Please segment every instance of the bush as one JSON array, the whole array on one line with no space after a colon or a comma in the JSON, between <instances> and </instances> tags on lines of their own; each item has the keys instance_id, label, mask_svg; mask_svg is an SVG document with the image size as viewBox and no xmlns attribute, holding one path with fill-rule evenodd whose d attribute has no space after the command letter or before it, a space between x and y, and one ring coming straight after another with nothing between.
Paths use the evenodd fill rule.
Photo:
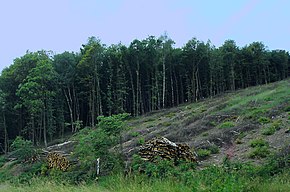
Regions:
<instances>
[{"instance_id":1,"label":"bush","mask_svg":"<svg viewBox=\"0 0 290 192\"><path fill-rule=\"evenodd\" d=\"M126 125L123 120L128 117L128 114L120 114L107 117L99 116L98 119L97 129L85 128L83 129L74 137L79 141L77 145L74 150L73 155L80 161L82 171L83 177L87 177L91 179L96 178L96 161L99 157L101 159L100 168L102 170L101 174L107 174L122 167L122 163L121 150L115 151L110 149L117 145L118 143L121 148L121 132L126 129ZM73 177L77 179L78 175L75 175Z\"/></svg>"},{"instance_id":2,"label":"bush","mask_svg":"<svg viewBox=\"0 0 290 192\"><path fill-rule=\"evenodd\" d=\"M216 145L214 144L207 147L207 149L212 153L210 154L215 154L219 153L219 147Z\"/></svg>"},{"instance_id":3,"label":"bush","mask_svg":"<svg viewBox=\"0 0 290 192\"><path fill-rule=\"evenodd\" d=\"M19 160L27 160L38 154L38 152L34 146L33 145L31 141L23 139L21 136L17 136L16 138L11 145L11 149L13 153L14 156Z\"/></svg>"},{"instance_id":4,"label":"bush","mask_svg":"<svg viewBox=\"0 0 290 192\"><path fill-rule=\"evenodd\" d=\"M249 157L252 158L263 158L267 157L270 153L270 152L267 146L263 146L261 147L257 147L252 150L249 154Z\"/></svg>"},{"instance_id":5,"label":"bush","mask_svg":"<svg viewBox=\"0 0 290 192\"><path fill-rule=\"evenodd\" d=\"M265 135L273 135L275 133L276 129L272 127L266 127L268 128L264 128L262 131L262 134Z\"/></svg>"},{"instance_id":6,"label":"bush","mask_svg":"<svg viewBox=\"0 0 290 192\"><path fill-rule=\"evenodd\" d=\"M270 123L271 119L270 121L270 118L266 117L260 117L258 120L259 123L261 124L265 124Z\"/></svg>"},{"instance_id":7,"label":"bush","mask_svg":"<svg viewBox=\"0 0 290 192\"><path fill-rule=\"evenodd\" d=\"M198 158L202 159L206 159L211 153L211 151L207 149L199 149L198 148L197 153Z\"/></svg>"},{"instance_id":8,"label":"bush","mask_svg":"<svg viewBox=\"0 0 290 192\"><path fill-rule=\"evenodd\" d=\"M262 147L270 145L267 143L269 142L267 142L264 140L260 138L256 139L255 139L250 142L250 146L254 148L257 147Z\"/></svg>"},{"instance_id":9,"label":"bush","mask_svg":"<svg viewBox=\"0 0 290 192\"><path fill-rule=\"evenodd\" d=\"M145 143L145 139L146 138L143 137L139 138L138 143L139 145L143 145Z\"/></svg>"},{"instance_id":10,"label":"bush","mask_svg":"<svg viewBox=\"0 0 290 192\"><path fill-rule=\"evenodd\" d=\"M7 160L4 156L0 156L0 167L2 167L7 161Z\"/></svg>"},{"instance_id":11,"label":"bush","mask_svg":"<svg viewBox=\"0 0 290 192\"><path fill-rule=\"evenodd\" d=\"M275 120L271 125L271 126L273 129L278 130L280 129L282 125L282 121L279 119L280 120Z\"/></svg>"},{"instance_id":12,"label":"bush","mask_svg":"<svg viewBox=\"0 0 290 192\"><path fill-rule=\"evenodd\" d=\"M132 132L129 134L133 137L137 137L141 134L138 132Z\"/></svg>"},{"instance_id":13,"label":"bush","mask_svg":"<svg viewBox=\"0 0 290 192\"><path fill-rule=\"evenodd\" d=\"M190 171L195 170L196 166L196 163L189 162L183 161L178 161L162 159L161 157L156 157L154 162L146 161L142 160L140 156L136 155L133 158L132 166L133 170L134 171L138 173L143 173L152 178L162 178L160 179L169 178L176 178L181 179L182 176Z\"/></svg>"}]
</instances>

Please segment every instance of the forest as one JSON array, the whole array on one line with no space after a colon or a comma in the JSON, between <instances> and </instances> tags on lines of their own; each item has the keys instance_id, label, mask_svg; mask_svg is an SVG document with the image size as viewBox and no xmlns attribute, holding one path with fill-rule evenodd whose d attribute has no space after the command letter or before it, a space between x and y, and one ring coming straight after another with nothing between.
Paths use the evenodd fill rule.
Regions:
<instances>
[{"instance_id":1,"label":"forest","mask_svg":"<svg viewBox=\"0 0 290 192\"><path fill-rule=\"evenodd\" d=\"M0 153L8 153L11 142L18 136L31 140L34 145L45 146L53 139L62 137L67 133L74 133L85 127L94 127L97 123L97 117L102 115L109 116L115 114L126 113L137 116L153 111L180 105L180 104L195 102L231 91L282 80L290 76L290 54L284 50L270 50L261 42L254 42L239 48L234 40L227 40L219 47L214 46L210 41L204 42L194 38L190 40L181 48L175 47L175 42L165 34L159 37L150 36L142 40L135 39L127 46L120 43L108 46L104 44L97 37L90 37L86 43L82 45L79 52L66 52L59 54L55 54L51 51L42 50L35 52L27 51L25 55L15 59L13 64L3 70L0 77Z\"/></svg>"}]
</instances>

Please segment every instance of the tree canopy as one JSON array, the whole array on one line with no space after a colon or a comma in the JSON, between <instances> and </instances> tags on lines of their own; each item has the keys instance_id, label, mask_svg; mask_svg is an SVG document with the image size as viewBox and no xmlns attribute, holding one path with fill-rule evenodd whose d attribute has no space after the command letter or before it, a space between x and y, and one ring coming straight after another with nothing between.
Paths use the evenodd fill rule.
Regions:
<instances>
[{"instance_id":1,"label":"tree canopy","mask_svg":"<svg viewBox=\"0 0 290 192\"><path fill-rule=\"evenodd\" d=\"M15 59L13 64L3 70L0 79L0 141L1 145L0 152L7 152L9 143L18 136L31 140L33 144L38 145L42 144L46 145L53 137L60 137L66 132L75 132L86 126L95 127L102 116L110 116L114 114L129 113L133 116L141 115L152 111L175 106L188 102L196 102L202 99L220 94L225 92L268 83L284 79L290 75L290 57L288 52L284 50L268 50L266 45L261 42L255 42L239 48L234 40L226 40L222 46L216 48L210 41L204 42L192 37L182 48L175 47L175 42L165 34L159 37L150 36L142 40L133 40L129 46L118 44L109 46L102 44L101 40L91 36L86 44L82 45L79 52L66 52L54 55L48 51L27 52L24 56Z\"/></svg>"}]
</instances>

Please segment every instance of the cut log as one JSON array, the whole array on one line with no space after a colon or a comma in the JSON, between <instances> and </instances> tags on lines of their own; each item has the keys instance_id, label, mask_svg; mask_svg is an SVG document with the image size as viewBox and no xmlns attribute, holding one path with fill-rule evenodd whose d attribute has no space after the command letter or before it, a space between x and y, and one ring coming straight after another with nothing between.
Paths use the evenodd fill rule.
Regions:
<instances>
[{"instance_id":1,"label":"cut log","mask_svg":"<svg viewBox=\"0 0 290 192\"><path fill-rule=\"evenodd\" d=\"M197 160L196 159L190 148L187 144L177 144L167 139L167 138L162 137L160 138L155 138L151 140L150 140L140 147L138 154L140 155L143 160L145 160L153 162L156 160L156 157L161 157L162 159L175 160L173 161L179 160L183 160L191 162L195 162Z\"/></svg>"}]
</instances>

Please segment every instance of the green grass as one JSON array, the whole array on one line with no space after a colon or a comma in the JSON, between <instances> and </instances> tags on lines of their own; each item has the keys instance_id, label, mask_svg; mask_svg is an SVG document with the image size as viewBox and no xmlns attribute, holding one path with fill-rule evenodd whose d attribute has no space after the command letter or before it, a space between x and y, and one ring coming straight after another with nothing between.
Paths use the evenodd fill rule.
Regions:
<instances>
[{"instance_id":1,"label":"green grass","mask_svg":"<svg viewBox=\"0 0 290 192\"><path fill-rule=\"evenodd\" d=\"M251 150L249 154L249 157L252 158L264 158L270 155L270 151L268 147L267 146L263 146L261 147L257 147Z\"/></svg>"},{"instance_id":2,"label":"green grass","mask_svg":"<svg viewBox=\"0 0 290 192\"><path fill-rule=\"evenodd\" d=\"M29 185L25 184L1 183L0 188L1 192L55 192L53 191L62 192L131 192L156 192L186 192L199 191L203 192L212 191L261 191L265 192L270 191L289 191L290 187L290 179L289 170L272 176L260 176L255 173L256 171L255 167L242 165L242 167L236 166L232 168L225 168L213 166L197 171L188 172L180 177L174 179L174 177L162 178L151 178L144 175L137 174L135 175L130 175L126 177L120 174L117 174L100 178L98 182L88 183L83 183L78 185L74 185L66 183L59 183L49 179L43 178L36 178L32 179Z\"/></svg>"},{"instance_id":3,"label":"green grass","mask_svg":"<svg viewBox=\"0 0 290 192\"><path fill-rule=\"evenodd\" d=\"M258 120L262 116L269 112L273 107L278 106L285 103L285 102L289 101L290 90L288 81L282 81L277 83L275 87L273 86L274 84L259 86L261 87L250 88L246 89L240 93L235 95L235 97L230 97L227 103L227 106L220 111L224 112L239 111L239 113L249 119L253 119ZM282 111L287 111L289 107L285 107Z\"/></svg>"},{"instance_id":4,"label":"green grass","mask_svg":"<svg viewBox=\"0 0 290 192\"><path fill-rule=\"evenodd\" d=\"M257 147L262 147L270 145L267 143L269 142L267 142L263 139L261 138L257 138L259 139L255 139L251 140L250 145L250 146L254 148Z\"/></svg>"},{"instance_id":5,"label":"green grass","mask_svg":"<svg viewBox=\"0 0 290 192\"><path fill-rule=\"evenodd\" d=\"M260 117L258 120L259 123L262 124L266 124L271 122L270 118L266 117Z\"/></svg>"},{"instance_id":6,"label":"green grass","mask_svg":"<svg viewBox=\"0 0 290 192\"><path fill-rule=\"evenodd\" d=\"M265 135L273 135L276 131L276 129L272 127L266 127L268 128L264 128L262 131L262 134Z\"/></svg>"},{"instance_id":7,"label":"green grass","mask_svg":"<svg viewBox=\"0 0 290 192\"><path fill-rule=\"evenodd\" d=\"M209 149L199 149L196 151L198 158L202 159L206 159L209 155L210 157L211 151Z\"/></svg>"},{"instance_id":8,"label":"green grass","mask_svg":"<svg viewBox=\"0 0 290 192\"><path fill-rule=\"evenodd\" d=\"M226 121L228 122L224 122L218 125L217 127L221 129L226 128L230 128L235 126L235 123L230 121Z\"/></svg>"},{"instance_id":9,"label":"green grass","mask_svg":"<svg viewBox=\"0 0 290 192\"><path fill-rule=\"evenodd\" d=\"M132 132L129 134L133 137L137 137L141 134L138 132Z\"/></svg>"}]
</instances>

